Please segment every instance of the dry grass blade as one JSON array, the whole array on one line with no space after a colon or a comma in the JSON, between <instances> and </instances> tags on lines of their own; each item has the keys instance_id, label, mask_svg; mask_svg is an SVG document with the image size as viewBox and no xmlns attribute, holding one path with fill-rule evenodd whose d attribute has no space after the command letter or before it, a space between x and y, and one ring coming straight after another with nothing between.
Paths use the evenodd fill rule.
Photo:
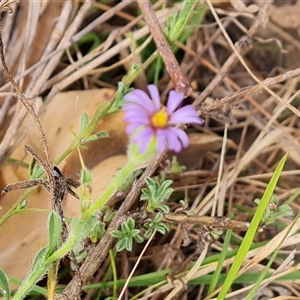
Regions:
<instances>
[{"instance_id":1,"label":"dry grass blade","mask_svg":"<svg viewBox=\"0 0 300 300\"><path fill-rule=\"evenodd\" d=\"M12 13L13 11L13 9L9 6L13 3L17 1L15 0L1 0L0 5L0 13L3 12L8 11L6 12Z\"/></svg>"},{"instance_id":2,"label":"dry grass blade","mask_svg":"<svg viewBox=\"0 0 300 300\"><path fill-rule=\"evenodd\" d=\"M42 33L44 27L39 23L35 23L36 28L30 28L31 32L36 32L33 40L28 39L26 42L22 39L18 39L14 42L21 44L23 42L28 44L25 48L29 48L29 42L31 41L29 54L31 58L26 57L26 64L34 62L31 57L41 55L41 57L35 57L36 63L24 71L18 64L19 73L14 76L18 81L25 76L27 76L24 81L26 84L26 92L31 98L35 98L41 92L41 88L44 87L46 81L60 61L61 54L65 49L71 45L72 37L78 29L85 15L92 4L92 1L85 2L80 8L77 15L74 16L74 22L70 22L71 13L79 6L74 3L68 1L63 3L59 17L55 15L60 7L60 3L54 3L47 5L45 9L42 7L38 6L41 14L44 13L46 17L49 16L56 19L55 26L53 26L53 33L49 36L50 41L44 40L45 33ZM0 162L4 161L12 150L15 145L11 145L12 141L16 136L18 128L24 119L27 111L21 110L15 110L15 117L9 125L9 129L5 133L4 137L0 145ZM1 111L2 115L2 122L11 104L11 99L7 98L4 106ZM26 13L26 3L22 3L23 8L22 13L24 18L29 17ZM45 48L43 52L33 50L38 42L38 50ZM8 88L8 84L4 84L1 88L2 91ZM18 63L19 57L14 57L13 64ZM37 41L38 34L44 35ZM63 31L64 35L56 34ZM19 45L18 50L23 48ZM14 47L13 53L17 52ZM36 69L32 75L31 72ZM45 20L48 25L49 21ZM29 31L27 34L32 35ZM67 31L65 28L69 26Z\"/></svg>"},{"instance_id":3,"label":"dry grass blade","mask_svg":"<svg viewBox=\"0 0 300 300\"><path fill-rule=\"evenodd\" d=\"M237 52L240 56L245 54L251 49L252 43L252 37L260 25L261 21L265 14L270 4L266 2L263 8L260 12L260 15L249 30L246 36L241 37L239 41L235 43L234 50L235 50L232 54L223 65L221 69L217 75L199 96L195 100L194 104L197 109L200 105L211 93L220 83L232 67L237 63L238 59ZM207 2L211 5L210 1Z\"/></svg>"}]
</instances>

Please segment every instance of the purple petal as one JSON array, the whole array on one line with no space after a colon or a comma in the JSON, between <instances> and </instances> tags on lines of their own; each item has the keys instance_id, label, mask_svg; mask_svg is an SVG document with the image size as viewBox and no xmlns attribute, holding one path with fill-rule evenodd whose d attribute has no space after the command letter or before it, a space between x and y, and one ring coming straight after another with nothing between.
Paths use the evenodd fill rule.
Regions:
<instances>
[{"instance_id":1,"label":"purple petal","mask_svg":"<svg viewBox=\"0 0 300 300\"><path fill-rule=\"evenodd\" d=\"M170 116L178 107L182 102L184 98L184 95L173 90L172 89L169 93L167 104L167 111Z\"/></svg>"},{"instance_id":2,"label":"purple petal","mask_svg":"<svg viewBox=\"0 0 300 300\"><path fill-rule=\"evenodd\" d=\"M167 139L166 134L166 130L164 129L158 129L157 131L156 129L157 145L157 151L160 153L162 153L165 149L167 145L166 146Z\"/></svg>"},{"instance_id":3,"label":"purple petal","mask_svg":"<svg viewBox=\"0 0 300 300\"><path fill-rule=\"evenodd\" d=\"M130 113L131 114L135 113L137 114L141 114L149 116L150 115L148 111L145 109L136 104L132 104L134 103L125 105L125 109L123 109L126 113L126 114Z\"/></svg>"},{"instance_id":4,"label":"purple petal","mask_svg":"<svg viewBox=\"0 0 300 300\"><path fill-rule=\"evenodd\" d=\"M188 105L178 110L171 115L168 123L171 125L181 124L185 124L190 123L202 125L204 121L199 118L197 113L193 106L189 105Z\"/></svg>"},{"instance_id":5,"label":"purple petal","mask_svg":"<svg viewBox=\"0 0 300 300\"><path fill-rule=\"evenodd\" d=\"M145 128L140 131L142 132L140 132L133 137L133 142L138 144L140 145L140 149L139 147L141 153L144 153L148 145L150 140L154 135L154 133L151 127L145 127Z\"/></svg>"},{"instance_id":6,"label":"purple petal","mask_svg":"<svg viewBox=\"0 0 300 300\"><path fill-rule=\"evenodd\" d=\"M151 113L155 112L155 106L153 102L145 92L139 89L136 89L131 92L127 94L124 96L124 100L129 101L127 102L135 103L139 105Z\"/></svg>"},{"instance_id":7,"label":"purple petal","mask_svg":"<svg viewBox=\"0 0 300 300\"><path fill-rule=\"evenodd\" d=\"M185 131L179 128L173 128L171 129L175 132L183 147L183 148L187 148L189 144L189 138Z\"/></svg>"},{"instance_id":8,"label":"purple petal","mask_svg":"<svg viewBox=\"0 0 300 300\"><path fill-rule=\"evenodd\" d=\"M131 135L140 125L136 124L131 124L133 123L129 124L126 128L126 133L127 135Z\"/></svg>"},{"instance_id":9,"label":"purple petal","mask_svg":"<svg viewBox=\"0 0 300 300\"><path fill-rule=\"evenodd\" d=\"M148 111L144 108L138 104L136 103L130 102L128 103L124 105L123 105L122 109L125 111L135 111L140 110L144 111L148 113Z\"/></svg>"},{"instance_id":10,"label":"purple petal","mask_svg":"<svg viewBox=\"0 0 300 300\"><path fill-rule=\"evenodd\" d=\"M148 126L150 126L150 122L149 120L142 117L134 118L134 120L130 118L132 117L127 118L124 117L124 121L129 124L133 124L137 126L143 125Z\"/></svg>"},{"instance_id":11,"label":"purple petal","mask_svg":"<svg viewBox=\"0 0 300 300\"><path fill-rule=\"evenodd\" d=\"M182 145L179 140L177 134L177 133L174 129L176 128L168 128L167 138L169 149L172 150L177 153L181 151L182 149Z\"/></svg>"},{"instance_id":12,"label":"purple petal","mask_svg":"<svg viewBox=\"0 0 300 300\"><path fill-rule=\"evenodd\" d=\"M159 111L161 107L161 103L159 91L156 85L152 84L147 86L149 92L154 104L156 111Z\"/></svg>"},{"instance_id":13,"label":"purple petal","mask_svg":"<svg viewBox=\"0 0 300 300\"><path fill-rule=\"evenodd\" d=\"M133 111L129 111L125 113L124 118L123 118L125 122L132 122L139 121L143 120L145 124L150 122L148 114L143 111L139 112Z\"/></svg>"}]
</instances>

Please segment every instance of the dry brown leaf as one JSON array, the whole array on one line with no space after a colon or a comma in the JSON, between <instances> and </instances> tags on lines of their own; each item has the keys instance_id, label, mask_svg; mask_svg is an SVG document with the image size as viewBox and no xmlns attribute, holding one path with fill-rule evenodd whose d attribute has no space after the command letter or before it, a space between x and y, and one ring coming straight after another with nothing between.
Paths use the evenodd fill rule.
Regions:
<instances>
[{"instance_id":1,"label":"dry brown leaf","mask_svg":"<svg viewBox=\"0 0 300 300\"><path fill-rule=\"evenodd\" d=\"M0 245L0 265L8 275L20 278L24 277L37 250L46 245L47 239L46 228L47 212L31 212L29 213L23 213L13 216L0 227L1 242ZM38 188L29 198L28 208L34 208L49 209L49 195L44 189ZM15 191L1 197L1 217L16 201L25 191ZM10 179L14 181L18 179L12 171L11 166L5 166L1 168L3 176L7 179Z\"/></svg>"},{"instance_id":2,"label":"dry brown leaf","mask_svg":"<svg viewBox=\"0 0 300 300\"><path fill-rule=\"evenodd\" d=\"M101 194L105 188L111 181L120 168L124 166L127 160L127 155L117 155L108 158L102 161L95 166L91 169L92 185L92 199L95 201ZM67 216L71 217L80 216L80 205L79 201L70 195L66 197L64 208Z\"/></svg>"}]
</instances>

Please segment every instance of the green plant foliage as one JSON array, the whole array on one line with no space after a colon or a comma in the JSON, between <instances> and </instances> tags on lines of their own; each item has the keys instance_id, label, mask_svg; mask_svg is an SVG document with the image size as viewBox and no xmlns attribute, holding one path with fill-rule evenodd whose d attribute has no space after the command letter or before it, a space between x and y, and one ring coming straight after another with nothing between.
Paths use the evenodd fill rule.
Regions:
<instances>
[{"instance_id":1,"label":"green plant foliage","mask_svg":"<svg viewBox=\"0 0 300 300\"><path fill-rule=\"evenodd\" d=\"M163 217L162 213L158 213L155 217L151 222L146 222L144 225L144 226L147 230L144 235L148 240L155 230L164 235L168 230L169 232L169 226L163 223L162 221Z\"/></svg>"},{"instance_id":2,"label":"green plant foliage","mask_svg":"<svg viewBox=\"0 0 300 300\"><path fill-rule=\"evenodd\" d=\"M46 255L48 251L47 247L43 247L45 248L40 249L36 255L32 265L31 269L26 277L15 294L13 298L13 300L23 300L28 293L34 288L34 284L44 276L47 272L50 266L50 264L45 262Z\"/></svg>"},{"instance_id":3,"label":"green plant foliage","mask_svg":"<svg viewBox=\"0 0 300 300\"><path fill-rule=\"evenodd\" d=\"M32 264L31 271L31 272L35 272L43 266L44 262L45 259L48 252L48 247L42 247L37 253Z\"/></svg>"},{"instance_id":4,"label":"green plant foliage","mask_svg":"<svg viewBox=\"0 0 300 300\"><path fill-rule=\"evenodd\" d=\"M49 257L55 250L58 244L61 239L62 233L62 226L60 218L57 212L51 211L49 215L48 222L48 237L49 241L48 244L48 248L47 252L46 257Z\"/></svg>"},{"instance_id":5,"label":"green plant foliage","mask_svg":"<svg viewBox=\"0 0 300 300\"><path fill-rule=\"evenodd\" d=\"M88 114L84 112L85 113L82 113L80 120L80 133L87 129L88 124L89 122L89 118Z\"/></svg>"},{"instance_id":6,"label":"green plant foliage","mask_svg":"<svg viewBox=\"0 0 300 300\"><path fill-rule=\"evenodd\" d=\"M278 218L289 216L293 216L293 212L291 208L288 204L283 204L279 205L279 201L276 197L272 197L266 209L262 218L262 222L267 225L272 224L276 222ZM261 200L262 199L255 199L254 202L258 205L260 204Z\"/></svg>"},{"instance_id":7,"label":"green plant foliage","mask_svg":"<svg viewBox=\"0 0 300 300\"><path fill-rule=\"evenodd\" d=\"M194 11L195 3L196 5L196 0L191 0L193 1L185 1L183 10L179 12L180 11L177 12L172 16L168 18L167 22L167 26L165 30L166 37L167 37L170 43L172 43L176 41L180 37L182 33L185 29L190 17Z\"/></svg>"},{"instance_id":8,"label":"green plant foliage","mask_svg":"<svg viewBox=\"0 0 300 300\"><path fill-rule=\"evenodd\" d=\"M2 297L6 300L9 300L10 298L11 293L8 282L8 279L2 268L0 268L0 289L1 287L0 296Z\"/></svg>"},{"instance_id":9,"label":"green plant foliage","mask_svg":"<svg viewBox=\"0 0 300 300\"><path fill-rule=\"evenodd\" d=\"M88 209L92 202L91 196L92 197L91 191L92 193L92 179L90 170L85 167L83 168L82 168L80 176L80 182L81 184L79 188L79 192L80 200L81 212L83 212L87 209Z\"/></svg>"},{"instance_id":10,"label":"green plant foliage","mask_svg":"<svg viewBox=\"0 0 300 300\"><path fill-rule=\"evenodd\" d=\"M128 251L132 251L133 241L134 240L139 243L143 242L144 238L140 235L140 231L139 229L135 229L135 221L131 218L130 218L125 222L123 222L121 226L121 230L116 230L112 232L112 236L119 239L118 243L116 244L116 248L118 252L119 252L125 249Z\"/></svg>"},{"instance_id":11,"label":"green plant foliage","mask_svg":"<svg viewBox=\"0 0 300 300\"><path fill-rule=\"evenodd\" d=\"M176 156L173 156L172 159L171 163L171 167L169 173L174 174L181 174L185 169L186 171L186 167L182 165L180 165L180 163L178 161Z\"/></svg>"},{"instance_id":12,"label":"green plant foliage","mask_svg":"<svg viewBox=\"0 0 300 300\"><path fill-rule=\"evenodd\" d=\"M172 184L172 180L167 180L161 183L155 181L149 177L148 176L145 180L145 181L148 187L147 188L143 188L142 191L141 200L146 201L148 202L147 206L147 210L150 212L154 212L156 210L161 211L165 213L169 213L169 208L167 205L163 204L164 201L168 199L173 192L173 189L168 187Z\"/></svg>"},{"instance_id":13,"label":"green plant foliage","mask_svg":"<svg viewBox=\"0 0 300 300\"><path fill-rule=\"evenodd\" d=\"M81 139L81 144L83 144L103 138L109 137L108 133L105 131L100 131L96 133L91 135L86 138Z\"/></svg>"}]
</instances>

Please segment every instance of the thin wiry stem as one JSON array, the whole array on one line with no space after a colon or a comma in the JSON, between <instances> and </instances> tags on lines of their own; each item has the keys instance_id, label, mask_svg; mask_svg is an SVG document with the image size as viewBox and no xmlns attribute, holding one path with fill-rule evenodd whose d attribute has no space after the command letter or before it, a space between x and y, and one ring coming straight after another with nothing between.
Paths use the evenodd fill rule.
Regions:
<instances>
[{"instance_id":1,"label":"thin wiry stem","mask_svg":"<svg viewBox=\"0 0 300 300\"><path fill-rule=\"evenodd\" d=\"M32 106L22 92L20 88L15 81L7 65L4 53L4 48L1 31L0 32L0 55L3 66L4 72L5 73L13 88L15 92L17 100L21 102L22 104L27 110L34 120L36 124L41 136L42 144L44 151L46 155L46 160L49 164L50 160L50 154L47 142L46 141L46 135L44 129L41 124L35 111ZM49 180L52 175L48 168L45 168L45 172L46 171L49 178Z\"/></svg>"}]
</instances>

